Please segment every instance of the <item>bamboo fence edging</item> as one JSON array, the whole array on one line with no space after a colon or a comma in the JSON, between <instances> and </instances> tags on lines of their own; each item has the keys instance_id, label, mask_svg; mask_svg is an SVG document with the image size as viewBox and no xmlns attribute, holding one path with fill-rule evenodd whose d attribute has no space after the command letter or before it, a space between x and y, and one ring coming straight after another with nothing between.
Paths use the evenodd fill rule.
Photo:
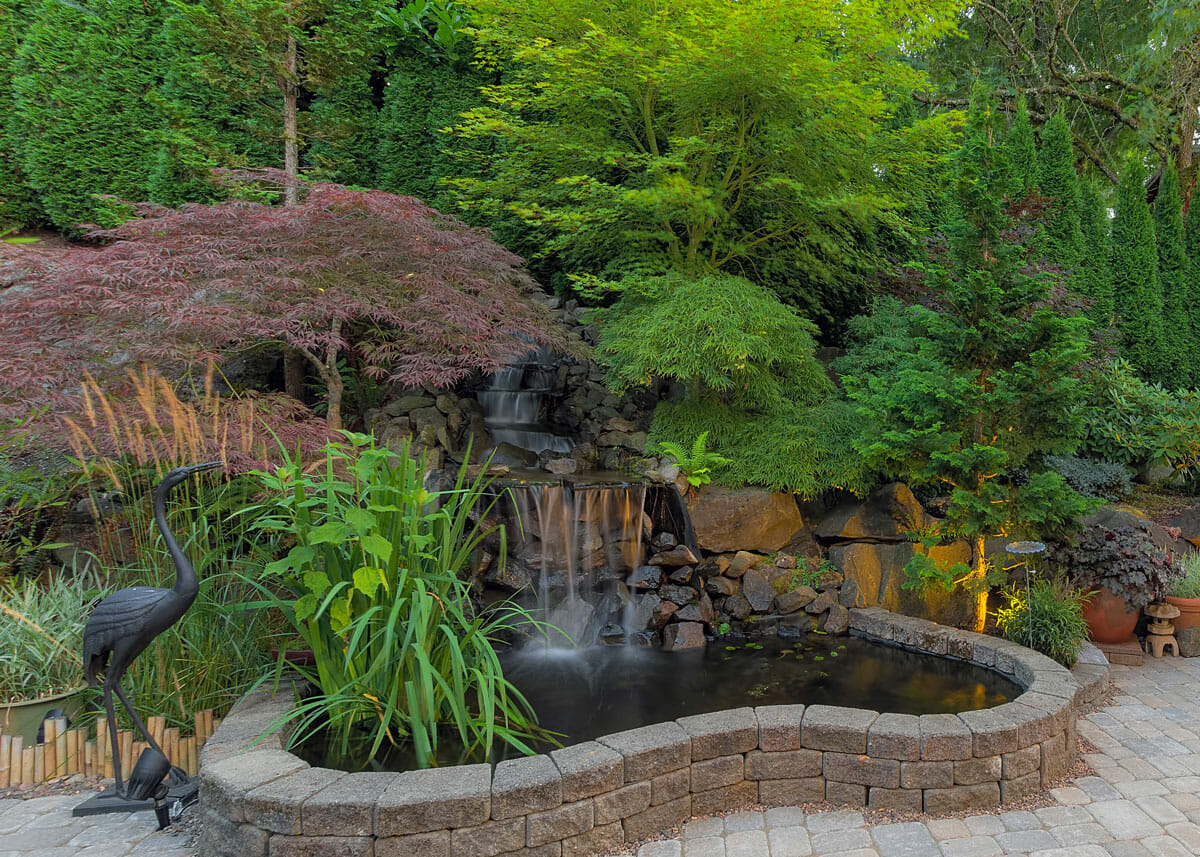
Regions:
<instances>
[{"instance_id":1,"label":"bamboo fence edging","mask_svg":"<svg viewBox=\"0 0 1200 857\"><path fill-rule=\"evenodd\" d=\"M100 775L111 778L113 774L113 760L106 720L97 719L91 737L87 728L69 728L65 718L52 718L43 722L44 742L25 747L22 736L0 733L0 788L32 785L78 774L90 777ZM167 727L164 716L152 716L147 719L147 728L172 763L192 776L198 773L199 751L214 731L216 722L212 709L197 712L192 718L194 735L182 737L179 727ZM123 774L127 776L148 744L143 741L135 741L134 731L122 730L117 734Z\"/></svg>"}]
</instances>

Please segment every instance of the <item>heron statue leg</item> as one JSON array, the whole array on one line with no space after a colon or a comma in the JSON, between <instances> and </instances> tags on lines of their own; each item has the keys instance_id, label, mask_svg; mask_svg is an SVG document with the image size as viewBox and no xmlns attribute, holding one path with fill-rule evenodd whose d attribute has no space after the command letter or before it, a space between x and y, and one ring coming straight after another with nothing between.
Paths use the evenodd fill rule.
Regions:
<instances>
[{"instance_id":1,"label":"heron statue leg","mask_svg":"<svg viewBox=\"0 0 1200 857\"><path fill-rule=\"evenodd\" d=\"M114 685L114 689L121 702L134 724L136 729L142 734L151 747L165 756L161 748L149 732L138 714L125 695L118 681Z\"/></svg>"},{"instance_id":2,"label":"heron statue leg","mask_svg":"<svg viewBox=\"0 0 1200 857\"><path fill-rule=\"evenodd\" d=\"M120 754L120 745L112 694L112 687L106 676L103 689L103 699L108 721L110 740L110 749L112 753L116 793L121 796L125 796L125 790L122 778Z\"/></svg>"}]
</instances>

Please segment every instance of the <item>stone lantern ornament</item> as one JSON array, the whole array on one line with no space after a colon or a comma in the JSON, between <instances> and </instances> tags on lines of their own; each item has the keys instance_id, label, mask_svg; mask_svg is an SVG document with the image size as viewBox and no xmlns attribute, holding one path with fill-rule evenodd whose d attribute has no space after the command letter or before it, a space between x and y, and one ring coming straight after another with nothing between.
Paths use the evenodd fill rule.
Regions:
<instances>
[{"instance_id":1,"label":"stone lantern ornament","mask_svg":"<svg viewBox=\"0 0 1200 857\"><path fill-rule=\"evenodd\" d=\"M1177 618L1180 614L1180 609L1173 604L1156 602L1148 605L1144 608L1144 612L1151 618L1147 626L1148 634L1146 640L1147 647L1155 658L1164 656L1166 647L1170 646L1173 656L1179 656L1179 646L1174 634L1174 626L1171 620Z\"/></svg>"}]
</instances>

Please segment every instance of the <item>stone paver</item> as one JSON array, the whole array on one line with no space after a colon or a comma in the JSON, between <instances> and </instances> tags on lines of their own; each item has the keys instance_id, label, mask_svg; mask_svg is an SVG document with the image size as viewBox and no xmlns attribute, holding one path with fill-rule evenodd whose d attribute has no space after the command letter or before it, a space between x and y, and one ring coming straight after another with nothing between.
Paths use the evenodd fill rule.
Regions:
<instances>
[{"instance_id":1,"label":"stone paver","mask_svg":"<svg viewBox=\"0 0 1200 857\"><path fill-rule=\"evenodd\" d=\"M861 812L850 810L809 812L792 806L689 821L676 839L648 843L626 857L994 857L1013 855L1042 857L1200 857L1200 659L1150 659L1141 667L1113 666L1112 676L1119 693L1106 708L1079 720L1079 733L1099 749L1085 756L1096 773L1051 791L1053 805L1029 811L1021 810L869 826ZM69 812L82 796L0 800L0 857L198 857L178 833L156 831L152 812L73 819Z\"/></svg>"}]
</instances>

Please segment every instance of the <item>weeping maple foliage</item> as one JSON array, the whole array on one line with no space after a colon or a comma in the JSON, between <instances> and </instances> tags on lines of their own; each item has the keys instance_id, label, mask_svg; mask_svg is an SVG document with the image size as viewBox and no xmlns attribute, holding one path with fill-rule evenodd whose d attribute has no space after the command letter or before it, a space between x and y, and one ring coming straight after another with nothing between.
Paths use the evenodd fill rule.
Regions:
<instances>
[{"instance_id":1,"label":"weeping maple foliage","mask_svg":"<svg viewBox=\"0 0 1200 857\"><path fill-rule=\"evenodd\" d=\"M533 295L537 284L522 270L522 260L476 230L411 198L378 191L358 192L336 184L305 185L299 205L281 207L240 200L170 209L140 205L140 217L116 228L91 232L101 248L73 247L56 256L32 255L10 263L4 277L12 286L0 293L0 407L15 412L75 395L84 374L118 379L140 362L171 368L212 360L267 343L279 343L302 353L327 386L329 427L339 428L342 382L338 359L349 357L374 379L447 386L475 372L493 372L538 344L573 352L566 333Z\"/></svg>"}]
</instances>

